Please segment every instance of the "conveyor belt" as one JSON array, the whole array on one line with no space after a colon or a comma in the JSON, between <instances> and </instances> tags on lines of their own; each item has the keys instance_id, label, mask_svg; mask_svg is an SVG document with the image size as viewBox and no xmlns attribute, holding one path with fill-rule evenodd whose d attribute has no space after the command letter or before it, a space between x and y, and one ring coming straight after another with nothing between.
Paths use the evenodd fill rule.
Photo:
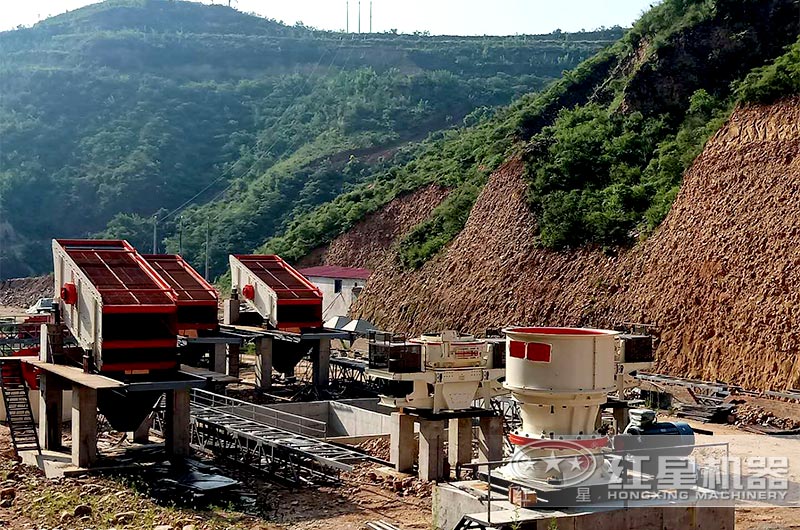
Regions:
<instances>
[{"instance_id":1,"label":"conveyor belt","mask_svg":"<svg viewBox=\"0 0 800 530\"><path fill-rule=\"evenodd\" d=\"M368 455L333 444L320 439L271 426L266 423L274 412L271 408L248 404L241 406L225 402L237 400L225 399L209 406L209 393L201 390L193 390L191 408L192 420L199 428L198 432L202 438L205 432L206 438L202 442L209 442L207 437L212 433L218 440L211 440L215 445L230 448L237 448L251 457L256 456L260 461L255 463L260 467L270 465L270 462L262 462L263 458L291 459L291 463L305 467L303 463L314 463L326 469L341 471L349 471L353 469L351 464L370 459ZM260 414L253 414L253 408L265 410ZM253 416L263 419L258 421Z\"/></svg>"}]
</instances>

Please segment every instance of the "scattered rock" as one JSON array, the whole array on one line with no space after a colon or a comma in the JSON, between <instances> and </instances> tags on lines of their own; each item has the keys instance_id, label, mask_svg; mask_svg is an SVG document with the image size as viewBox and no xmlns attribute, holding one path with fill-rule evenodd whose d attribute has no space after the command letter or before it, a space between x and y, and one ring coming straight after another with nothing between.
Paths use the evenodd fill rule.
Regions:
<instances>
[{"instance_id":1,"label":"scattered rock","mask_svg":"<svg viewBox=\"0 0 800 530\"><path fill-rule=\"evenodd\" d=\"M782 430L790 430L800 428L800 423L790 418L782 418L775 416L772 412L766 411L764 408L748 403L737 405L732 424L733 423L737 426L758 425L764 427L770 427Z\"/></svg>"},{"instance_id":2,"label":"scattered rock","mask_svg":"<svg viewBox=\"0 0 800 530\"><path fill-rule=\"evenodd\" d=\"M73 515L77 518L86 516L90 516L92 513L92 509L90 505L82 504L75 507L74 510Z\"/></svg>"},{"instance_id":3,"label":"scattered rock","mask_svg":"<svg viewBox=\"0 0 800 530\"><path fill-rule=\"evenodd\" d=\"M154 530L173 530L173 527L170 525L159 525L154 527Z\"/></svg>"},{"instance_id":4,"label":"scattered rock","mask_svg":"<svg viewBox=\"0 0 800 530\"><path fill-rule=\"evenodd\" d=\"M4 499L1 501L0 502L0 507L7 508L11 507L13 504L13 499L9 499Z\"/></svg>"},{"instance_id":5,"label":"scattered rock","mask_svg":"<svg viewBox=\"0 0 800 530\"><path fill-rule=\"evenodd\" d=\"M16 496L16 489L13 487L6 487L1 489L0 490L0 499L14 499Z\"/></svg>"},{"instance_id":6,"label":"scattered rock","mask_svg":"<svg viewBox=\"0 0 800 530\"><path fill-rule=\"evenodd\" d=\"M135 518L136 512L132 511L117 513L114 517L114 521L118 524L126 524L131 522Z\"/></svg>"},{"instance_id":7,"label":"scattered rock","mask_svg":"<svg viewBox=\"0 0 800 530\"><path fill-rule=\"evenodd\" d=\"M73 514L67 511L63 511L60 516L60 520L61 524L65 524L73 518Z\"/></svg>"},{"instance_id":8,"label":"scattered rock","mask_svg":"<svg viewBox=\"0 0 800 530\"><path fill-rule=\"evenodd\" d=\"M40 298L53 296L53 278L51 274L47 276L15 279L11 279L0 281L0 305L26 308L34 303Z\"/></svg>"}]
</instances>

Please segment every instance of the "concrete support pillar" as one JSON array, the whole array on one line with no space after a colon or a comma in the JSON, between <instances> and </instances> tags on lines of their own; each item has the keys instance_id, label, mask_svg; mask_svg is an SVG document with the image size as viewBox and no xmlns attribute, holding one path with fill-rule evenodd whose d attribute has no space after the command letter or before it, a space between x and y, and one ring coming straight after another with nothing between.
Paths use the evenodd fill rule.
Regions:
<instances>
[{"instance_id":1,"label":"concrete support pillar","mask_svg":"<svg viewBox=\"0 0 800 530\"><path fill-rule=\"evenodd\" d=\"M414 418L405 414L398 412L392 412L391 417L390 444L390 460L394 465L396 470L400 472L408 472L412 470L414 461L415 446L414 441Z\"/></svg>"},{"instance_id":2,"label":"concrete support pillar","mask_svg":"<svg viewBox=\"0 0 800 530\"><path fill-rule=\"evenodd\" d=\"M481 417L479 422L478 445L478 450L479 462L483 462L498 461L502 460L504 435L503 430L503 418L499 416L493 416L491 417Z\"/></svg>"},{"instance_id":3,"label":"concrete support pillar","mask_svg":"<svg viewBox=\"0 0 800 530\"><path fill-rule=\"evenodd\" d=\"M189 389L180 389L178 390L167 391L166 395L165 436L165 444L168 454L181 457L189 455L190 435L190 393Z\"/></svg>"},{"instance_id":4,"label":"concrete support pillar","mask_svg":"<svg viewBox=\"0 0 800 530\"><path fill-rule=\"evenodd\" d=\"M255 382L256 388L265 389L271 388L271 384L273 357L273 339L270 337L263 337L255 340L256 353L255 376Z\"/></svg>"},{"instance_id":5,"label":"concrete support pillar","mask_svg":"<svg viewBox=\"0 0 800 530\"><path fill-rule=\"evenodd\" d=\"M313 359L312 358L313 366L313 386L320 388L327 388L329 384L330 344L330 339L326 338L322 338L314 348Z\"/></svg>"},{"instance_id":6,"label":"concrete support pillar","mask_svg":"<svg viewBox=\"0 0 800 530\"><path fill-rule=\"evenodd\" d=\"M151 415L148 415L139 427L129 435L130 438L134 443L147 444L149 443L149 436L150 430L152 426L153 420Z\"/></svg>"},{"instance_id":7,"label":"concrete support pillar","mask_svg":"<svg viewBox=\"0 0 800 530\"><path fill-rule=\"evenodd\" d=\"M239 313L240 303L238 298L233 299L228 299L223 301L223 324L228 325L233 325L238 323L239 319Z\"/></svg>"},{"instance_id":8,"label":"concrete support pillar","mask_svg":"<svg viewBox=\"0 0 800 530\"><path fill-rule=\"evenodd\" d=\"M227 353L226 360L227 358L226 374L238 378L240 374L240 344L236 343L227 344Z\"/></svg>"},{"instance_id":9,"label":"concrete support pillar","mask_svg":"<svg viewBox=\"0 0 800 530\"><path fill-rule=\"evenodd\" d=\"M227 369L227 348L225 343L214 344L214 350L212 354L212 368L214 372L225 374Z\"/></svg>"},{"instance_id":10,"label":"concrete support pillar","mask_svg":"<svg viewBox=\"0 0 800 530\"><path fill-rule=\"evenodd\" d=\"M97 390L74 384L72 396L72 445L71 450L72 464L78 467L89 467L95 463L97 458Z\"/></svg>"},{"instance_id":11,"label":"concrete support pillar","mask_svg":"<svg viewBox=\"0 0 800 530\"><path fill-rule=\"evenodd\" d=\"M614 417L618 433L621 433L626 427L629 421L629 410L625 407L621 407L613 409L613 417Z\"/></svg>"},{"instance_id":12,"label":"concrete support pillar","mask_svg":"<svg viewBox=\"0 0 800 530\"><path fill-rule=\"evenodd\" d=\"M452 470L456 470L457 465L462 464L470 463L472 459L472 442L473 434L471 418L458 418L449 420L448 429L448 460Z\"/></svg>"},{"instance_id":13,"label":"concrete support pillar","mask_svg":"<svg viewBox=\"0 0 800 530\"><path fill-rule=\"evenodd\" d=\"M63 403L63 389L57 377L51 373L42 370L39 382L40 397L39 404L39 429L38 433L40 446L44 449L57 450L61 449L62 433Z\"/></svg>"},{"instance_id":14,"label":"concrete support pillar","mask_svg":"<svg viewBox=\"0 0 800 530\"><path fill-rule=\"evenodd\" d=\"M426 481L437 481L444 478L444 464L445 460L444 447L444 421L419 420L419 457L418 461L419 473L419 479Z\"/></svg>"}]
</instances>

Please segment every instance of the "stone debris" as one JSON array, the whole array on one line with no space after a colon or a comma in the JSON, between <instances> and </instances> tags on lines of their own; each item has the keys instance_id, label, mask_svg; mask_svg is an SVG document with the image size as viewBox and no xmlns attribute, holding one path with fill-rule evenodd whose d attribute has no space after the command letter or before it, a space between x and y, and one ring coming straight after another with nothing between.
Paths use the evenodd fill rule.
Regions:
<instances>
[{"instance_id":1,"label":"stone debris","mask_svg":"<svg viewBox=\"0 0 800 530\"><path fill-rule=\"evenodd\" d=\"M734 424L739 427L754 426L766 427L779 430L792 430L800 428L800 422L789 418L783 418L775 416L772 412L767 411L763 408L752 404L745 403L737 406L734 416Z\"/></svg>"},{"instance_id":2,"label":"stone debris","mask_svg":"<svg viewBox=\"0 0 800 530\"><path fill-rule=\"evenodd\" d=\"M22 308L27 308L33 304L40 298L47 298L53 296L54 282L52 274L38 277L11 279L0 281L0 306L8 306Z\"/></svg>"},{"instance_id":3,"label":"stone debris","mask_svg":"<svg viewBox=\"0 0 800 530\"><path fill-rule=\"evenodd\" d=\"M389 440L385 438L374 438L361 443L356 446L359 449L368 453L372 456L386 461L390 461L390 447Z\"/></svg>"},{"instance_id":4,"label":"stone debris","mask_svg":"<svg viewBox=\"0 0 800 530\"><path fill-rule=\"evenodd\" d=\"M374 464L364 464L359 466L352 472L348 474L346 478L356 483L377 485L400 496L427 497L431 495L433 483L421 480L416 477Z\"/></svg>"}]
</instances>

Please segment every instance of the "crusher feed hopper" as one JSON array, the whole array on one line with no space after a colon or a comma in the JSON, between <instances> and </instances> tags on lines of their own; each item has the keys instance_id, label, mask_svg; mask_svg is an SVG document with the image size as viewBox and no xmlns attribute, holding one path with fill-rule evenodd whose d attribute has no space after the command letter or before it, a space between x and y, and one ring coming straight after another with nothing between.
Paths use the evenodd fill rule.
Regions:
<instances>
[{"instance_id":1,"label":"crusher feed hopper","mask_svg":"<svg viewBox=\"0 0 800 530\"><path fill-rule=\"evenodd\" d=\"M82 361L85 371L95 371L108 374L143 374L152 371L178 369L177 336L177 309L175 292L129 243L121 240L53 240L53 249L56 299L64 323L84 353Z\"/></svg>"},{"instance_id":2,"label":"crusher feed hopper","mask_svg":"<svg viewBox=\"0 0 800 530\"><path fill-rule=\"evenodd\" d=\"M274 329L293 331L318 328L322 327L322 292L277 255L230 255L232 289L243 297L248 305L257 312L266 324Z\"/></svg>"},{"instance_id":3,"label":"crusher feed hopper","mask_svg":"<svg viewBox=\"0 0 800 530\"><path fill-rule=\"evenodd\" d=\"M141 256L171 288L176 293L177 317L177 326L180 334L186 335L196 334L197 330L212 331L217 330L219 326L218 315L218 295L215 289L201 276L179 255L167 254L149 255Z\"/></svg>"}]
</instances>

